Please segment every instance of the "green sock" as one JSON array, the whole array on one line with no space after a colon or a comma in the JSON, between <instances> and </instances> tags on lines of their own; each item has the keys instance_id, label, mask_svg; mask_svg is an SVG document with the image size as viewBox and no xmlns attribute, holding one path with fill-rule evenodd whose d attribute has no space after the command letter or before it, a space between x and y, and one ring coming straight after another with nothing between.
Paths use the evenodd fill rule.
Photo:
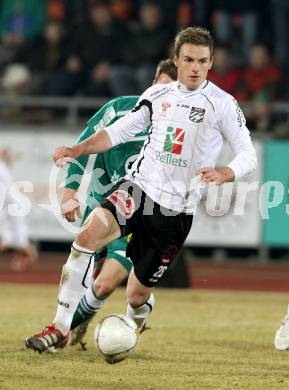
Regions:
<instances>
[{"instance_id":1,"label":"green sock","mask_svg":"<svg viewBox=\"0 0 289 390\"><path fill-rule=\"evenodd\" d=\"M101 298L97 297L94 291L93 284L88 288L88 289L86 293L82 298L79 303L74 314L71 325L70 329L72 330L78 326L85 321L91 319L101 308L105 301L106 297Z\"/></svg>"}]
</instances>

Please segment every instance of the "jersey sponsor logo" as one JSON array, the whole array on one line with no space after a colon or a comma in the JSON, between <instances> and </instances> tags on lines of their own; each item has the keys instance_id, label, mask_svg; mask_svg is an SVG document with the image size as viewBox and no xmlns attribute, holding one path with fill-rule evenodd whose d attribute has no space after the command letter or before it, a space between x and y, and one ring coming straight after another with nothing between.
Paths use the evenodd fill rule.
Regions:
<instances>
[{"instance_id":1,"label":"jersey sponsor logo","mask_svg":"<svg viewBox=\"0 0 289 390\"><path fill-rule=\"evenodd\" d=\"M185 132L184 130L180 128L176 128L176 129L170 126L167 129L166 136L164 144L163 151L168 152L175 154L181 154L184 140Z\"/></svg>"},{"instance_id":2,"label":"jersey sponsor logo","mask_svg":"<svg viewBox=\"0 0 289 390\"><path fill-rule=\"evenodd\" d=\"M156 160L161 162L162 163L171 165L176 166L178 166L183 168L187 168L188 166L188 161L178 157L174 157L171 153L163 153L159 151L157 151L156 150L155 155Z\"/></svg>"},{"instance_id":3,"label":"jersey sponsor logo","mask_svg":"<svg viewBox=\"0 0 289 390\"><path fill-rule=\"evenodd\" d=\"M173 155L180 155L182 151L183 144L185 135L185 131L180 128L174 128L169 126L167 129L166 135L163 147L163 151L156 151L155 154L156 159L162 163L163 163L175 166L183 167L183 168L188 166L188 161L181 158Z\"/></svg>"},{"instance_id":4,"label":"jersey sponsor logo","mask_svg":"<svg viewBox=\"0 0 289 390\"><path fill-rule=\"evenodd\" d=\"M189 118L191 121L195 123L199 123L203 122L205 111L205 109L197 107L192 107L190 112L189 114Z\"/></svg>"},{"instance_id":5,"label":"jersey sponsor logo","mask_svg":"<svg viewBox=\"0 0 289 390\"><path fill-rule=\"evenodd\" d=\"M135 211L135 204L134 200L130 194L126 191L119 189L118 189L108 196L107 198L115 207L118 212L127 219L130 219L133 215Z\"/></svg>"}]
</instances>

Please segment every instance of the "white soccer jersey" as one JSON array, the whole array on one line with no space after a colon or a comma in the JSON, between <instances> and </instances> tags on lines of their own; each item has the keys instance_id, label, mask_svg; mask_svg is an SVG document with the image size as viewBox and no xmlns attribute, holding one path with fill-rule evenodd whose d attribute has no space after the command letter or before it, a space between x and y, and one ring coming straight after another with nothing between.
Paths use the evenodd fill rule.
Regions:
<instances>
[{"instance_id":1,"label":"white soccer jersey","mask_svg":"<svg viewBox=\"0 0 289 390\"><path fill-rule=\"evenodd\" d=\"M9 204L14 204L18 202L10 195L10 190L13 180L9 170L7 166L4 162L0 160L0 240L5 247L14 248L22 248L27 246L29 242L28 237L28 231L26 223L23 216L16 216L10 215L8 208Z\"/></svg>"},{"instance_id":2,"label":"white soccer jersey","mask_svg":"<svg viewBox=\"0 0 289 390\"><path fill-rule=\"evenodd\" d=\"M214 166L223 144L223 139L227 140L233 151L234 159L227 165L234 171L236 179L254 170L256 166L256 156L246 124L244 116L235 99L212 83L206 80L197 90L189 91L183 84L176 82L165 85L155 85L146 90L139 100L135 108L128 114L110 126L106 128L113 146L125 142L152 123L148 137L140 154L125 178L134 181L149 197L162 206L180 212L192 213L201 197L204 184L200 181L201 176L196 174L196 169Z\"/></svg>"}]
</instances>

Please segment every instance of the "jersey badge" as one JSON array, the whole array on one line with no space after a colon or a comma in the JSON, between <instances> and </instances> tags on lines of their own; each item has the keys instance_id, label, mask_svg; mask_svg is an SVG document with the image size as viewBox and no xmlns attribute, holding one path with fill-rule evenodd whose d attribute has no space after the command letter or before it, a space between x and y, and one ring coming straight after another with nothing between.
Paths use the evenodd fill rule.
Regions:
<instances>
[{"instance_id":1,"label":"jersey badge","mask_svg":"<svg viewBox=\"0 0 289 390\"><path fill-rule=\"evenodd\" d=\"M192 122L196 123L200 123L203 122L204 117L205 113L205 109L197 107L192 107L190 112L189 114L189 118Z\"/></svg>"}]
</instances>

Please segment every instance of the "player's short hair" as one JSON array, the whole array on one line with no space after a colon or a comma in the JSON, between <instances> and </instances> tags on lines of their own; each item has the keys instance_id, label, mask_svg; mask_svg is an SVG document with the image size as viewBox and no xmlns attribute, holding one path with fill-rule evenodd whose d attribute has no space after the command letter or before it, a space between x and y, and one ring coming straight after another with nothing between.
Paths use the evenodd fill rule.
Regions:
<instances>
[{"instance_id":1,"label":"player's short hair","mask_svg":"<svg viewBox=\"0 0 289 390\"><path fill-rule=\"evenodd\" d=\"M168 59L160 61L157 67L155 75L155 81L156 79L157 81L161 74L165 73L166 74L173 80L177 80L177 69L175 65L173 60L169 59Z\"/></svg>"},{"instance_id":2,"label":"player's short hair","mask_svg":"<svg viewBox=\"0 0 289 390\"><path fill-rule=\"evenodd\" d=\"M177 33L175 40L175 48L174 46L175 54L178 58L179 56L180 50L183 45L187 43L192 44L198 46L205 46L209 48L210 52L210 57L212 58L213 57L214 45L213 39L210 33L207 29L200 27L189 27Z\"/></svg>"}]
</instances>

